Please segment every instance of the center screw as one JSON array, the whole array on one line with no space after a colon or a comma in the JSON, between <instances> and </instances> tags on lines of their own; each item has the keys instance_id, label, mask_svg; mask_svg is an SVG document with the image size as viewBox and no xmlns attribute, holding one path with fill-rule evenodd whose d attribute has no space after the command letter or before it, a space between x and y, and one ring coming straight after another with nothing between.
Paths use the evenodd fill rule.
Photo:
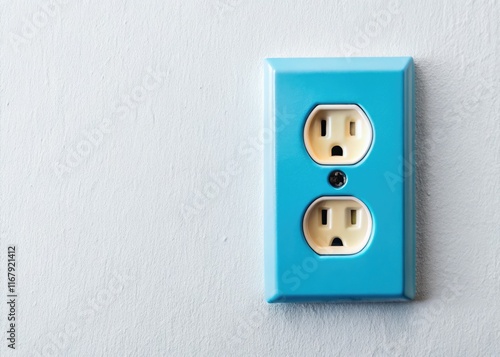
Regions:
<instances>
[{"instance_id":1,"label":"center screw","mask_svg":"<svg viewBox=\"0 0 500 357\"><path fill-rule=\"evenodd\" d=\"M329 183L334 187L336 188L340 188L345 185L345 184L347 180L346 176L344 172L340 170L335 170L330 173L330 174L328 178Z\"/></svg>"}]
</instances>

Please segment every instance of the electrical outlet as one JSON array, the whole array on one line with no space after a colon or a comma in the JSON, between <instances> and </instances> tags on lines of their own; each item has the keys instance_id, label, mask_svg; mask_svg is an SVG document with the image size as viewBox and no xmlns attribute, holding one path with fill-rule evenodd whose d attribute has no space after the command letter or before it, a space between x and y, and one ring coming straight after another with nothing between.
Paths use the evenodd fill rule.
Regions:
<instances>
[{"instance_id":1,"label":"electrical outlet","mask_svg":"<svg viewBox=\"0 0 500 357\"><path fill-rule=\"evenodd\" d=\"M316 253L324 255L346 255L358 253L365 247L372 232L372 219L369 211L365 204L355 197L347 196L328 196L318 198L308 207L304 216L303 225L303 229L306 241L309 245Z\"/></svg>"},{"instance_id":2,"label":"electrical outlet","mask_svg":"<svg viewBox=\"0 0 500 357\"><path fill-rule=\"evenodd\" d=\"M366 154L371 144L373 132L370 122L366 115L358 105L317 105L313 110L306 121L304 132L304 140L307 151L313 160L320 164L332 164L342 165L353 164L360 161Z\"/></svg>"},{"instance_id":3,"label":"electrical outlet","mask_svg":"<svg viewBox=\"0 0 500 357\"><path fill-rule=\"evenodd\" d=\"M411 57L392 58L297 58L267 59L265 69L265 129L270 139L265 141L264 191L265 281L266 298L269 302L335 301L356 300L406 300L414 298L415 285L414 132L414 66Z\"/></svg>"}]
</instances>

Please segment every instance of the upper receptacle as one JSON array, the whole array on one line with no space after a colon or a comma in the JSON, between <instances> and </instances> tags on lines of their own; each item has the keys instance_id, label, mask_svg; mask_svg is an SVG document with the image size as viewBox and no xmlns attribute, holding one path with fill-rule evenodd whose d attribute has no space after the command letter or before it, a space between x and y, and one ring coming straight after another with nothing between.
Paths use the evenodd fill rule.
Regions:
<instances>
[{"instance_id":1,"label":"upper receptacle","mask_svg":"<svg viewBox=\"0 0 500 357\"><path fill-rule=\"evenodd\" d=\"M314 108L307 119L304 131L304 140L307 151L313 160L322 165L348 165L357 163L365 156L371 146L373 135L373 129L370 121L362 109L356 105L336 105L319 105Z\"/></svg>"}]
</instances>

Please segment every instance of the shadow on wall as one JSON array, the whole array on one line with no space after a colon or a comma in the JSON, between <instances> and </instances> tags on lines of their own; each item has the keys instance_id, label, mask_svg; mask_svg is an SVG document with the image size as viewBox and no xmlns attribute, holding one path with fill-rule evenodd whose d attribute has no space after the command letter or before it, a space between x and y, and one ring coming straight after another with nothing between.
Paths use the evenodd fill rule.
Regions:
<instances>
[{"instance_id":1,"label":"shadow on wall","mask_svg":"<svg viewBox=\"0 0 500 357\"><path fill-rule=\"evenodd\" d=\"M430 129L429 124L426 120L427 115L426 102L427 104L425 78L422 64L415 60L415 108L416 112L415 145L415 170L416 192L416 293L415 300L424 300L428 292L429 287L426 282L425 278L429 272L429 268L425 261L429 251L427 246L429 242L425 238L429 236L426 223L428 216L430 201L426 193L424 182L426 177L429 177L428 168L424 163L429 162L429 156L433 150L424 150L428 145L419 145L419 143L424 143Z\"/></svg>"}]
</instances>

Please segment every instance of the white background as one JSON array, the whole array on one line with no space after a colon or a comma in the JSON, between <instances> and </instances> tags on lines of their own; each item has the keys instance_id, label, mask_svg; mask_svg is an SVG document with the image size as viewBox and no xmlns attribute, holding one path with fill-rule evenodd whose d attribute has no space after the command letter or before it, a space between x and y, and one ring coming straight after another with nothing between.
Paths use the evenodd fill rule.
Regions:
<instances>
[{"instance_id":1,"label":"white background","mask_svg":"<svg viewBox=\"0 0 500 357\"><path fill-rule=\"evenodd\" d=\"M0 162L1 198L0 295L1 355L12 354L6 347L6 252L8 243L18 246L18 356L252 355L306 356L327 355L378 356L452 356L499 355L500 187L499 23L500 5L495 1L274 1L217 0L213 1L1 1L0 96ZM410 303L269 305L263 299L262 63L264 57L318 56L394 56L413 55L416 63L417 88L418 300Z\"/></svg>"}]
</instances>

